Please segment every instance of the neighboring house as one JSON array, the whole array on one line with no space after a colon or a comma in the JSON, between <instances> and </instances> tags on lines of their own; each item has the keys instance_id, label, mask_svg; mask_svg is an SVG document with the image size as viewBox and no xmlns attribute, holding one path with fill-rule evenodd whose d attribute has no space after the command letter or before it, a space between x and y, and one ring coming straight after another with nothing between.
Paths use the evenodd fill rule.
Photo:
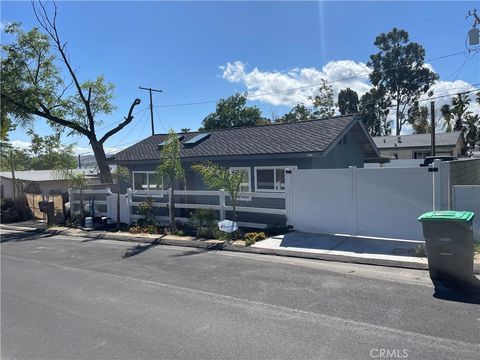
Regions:
<instances>
[{"instance_id":1,"label":"neighboring house","mask_svg":"<svg viewBox=\"0 0 480 360\"><path fill-rule=\"evenodd\" d=\"M30 170L28 171L15 171L15 178L17 183L17 187L26 192L32 192L45 194L63 194L68 192L68 185L66 179L59 179L55 170ZM1 183L0 190L2 199L13 197L13 190L12 173L9 171L0 172ZM81 172L85 174L90 183L95 184L100 182L98 174L92 170L82 169L76 169L75 172Z\"/></svg>"},{"instance_id":2,"label":"neighboring house","mask_svg":"<svg viewBox=\"0 0 480 360\"><path fill-rule=\"evenodd\" d=\"M380 151L382 157L394 159L422 159L431 155L431 134L418 134L406 135L390 136L372 137L375 144ZM452 132L448 133L435 133L435 150L437 157L442 155L458 157L462 154L462 150L465 146L461 132Z\"/></svg>"},{"instance_id":3,"label":"neighboring house","mask_svg":"<svg viewBox=\"0 0 480 360\"><path fill-rule=\"evenodd\" d=\"M227 129L221 130L178 134L182 145L181 158L185 171L185 182L181 187L188 190L203 190L205 186L199 174L191 169L192 164L210 161L232 169L244 171L245 177L241 190L245 192L282 192L285 188L285 168L304 169L362 167L366 158L379 158L379 152L358 117L349 115L303 122ZM167 134L151 136L109 158L109 163L126 166L133 174L133 190L164 189L163 180L155 178L154 172L160 161L160 150Z\"/></svg>"}]
</instances>

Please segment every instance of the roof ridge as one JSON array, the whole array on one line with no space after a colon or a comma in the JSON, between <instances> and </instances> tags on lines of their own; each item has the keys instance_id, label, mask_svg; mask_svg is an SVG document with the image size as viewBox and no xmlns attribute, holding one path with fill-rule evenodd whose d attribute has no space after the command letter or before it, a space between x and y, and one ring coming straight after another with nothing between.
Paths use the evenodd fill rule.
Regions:
<instances>
[{"instance_id":1,"label":"roof ridge","mask_svg":"<svg viewBox=\"0 0 480 360\"><path fill-rule=\"evenodd\" d=\"M358 113L354 113L356 114L338 115L326 118L319 118L301 121L295 122L272 123L266 124L246 126L233 127L229 128L198 131L184 132L179 132L176 134L196 134L214 132L229 131L241 129L257 128L277 126L291 125L319 121L333 120L334 119L349 117L354 117L358 115ZM151 135L144 139L147 139L153 136L164 136L169 134L167 132L162 134L157 134Z\"/></svg>"},{"instance_id":2,"label":"roof ridge","mask_svg":"<svg viewBox=\"0 0 480 360\"><path fill-rule=\"evenodd\" d=\"M431 136L431 133L423 133L419 134L408 134L392 135L376 136L371 138L392 138L400 136L402 137L409 136L413 136L426 135ZM457 133L459 134L462 132L460 131L452 131L450 132L435 132L436 135L441 134L453 134Z\"/></svg>"}]
</instances>

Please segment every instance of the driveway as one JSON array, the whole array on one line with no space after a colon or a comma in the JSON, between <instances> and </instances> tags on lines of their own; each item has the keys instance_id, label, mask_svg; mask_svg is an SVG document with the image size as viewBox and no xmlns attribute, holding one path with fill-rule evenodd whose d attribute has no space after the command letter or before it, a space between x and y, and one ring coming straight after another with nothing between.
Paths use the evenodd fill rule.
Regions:
<instances>
[{"instance_id":1,"label":"driveway","mask_svg":"<svg viewBox=\"0 0 480 360\"><path fill-rule=\"evenodd\" d=\"M271 249L281 249L309 253L350 256L354 257L373 258L402 261L407 262L426 263L426 259L412 256L416 246L420 244L424 244L424 241L370 238L364 237L355 237L340 235L317 234L293 231L284 235L275 236L256 243L252 247Z\"/></svg>"}]
</instances>

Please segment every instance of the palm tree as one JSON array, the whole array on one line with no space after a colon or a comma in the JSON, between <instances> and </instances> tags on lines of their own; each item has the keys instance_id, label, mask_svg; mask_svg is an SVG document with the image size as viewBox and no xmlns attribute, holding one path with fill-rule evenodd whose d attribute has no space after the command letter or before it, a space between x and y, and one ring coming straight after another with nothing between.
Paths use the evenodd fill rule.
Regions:
<instances>
[{"instance_id":1,"label":"palm tree","mask_svg":"<svg viewBox=\"0 0 480 360\"><path fill-rule=\"evenodd\" d=\"M177 134L171 129L164 142L160 154L160 164L156 169L156 173L157 179L166 179L171 189L169 205L169 214L170 230L172 233L176 230L175 217L174 189L177 182L184 179L184 170L181 163L180 153L181 145Z\"/></svg>"},{"instance_id":2,"label":"palm tree","mask_svg":"<svg viewBox=\"0 0 480 360\"><path fill-rule=\"evenodd\" d=\"M450 105L446 104L441 107L441 113L445 121L446 125L446 132L450 132L452 131L452 127L451 123L453 119L453 114L451 110Z\"/></svg>"},{"instance_id":3,"label":"palm tree","mask_svg":"<svg viewBox=\"0 0 480 360\"><path fill-rule=\"evenodd\" d=\"M56 169L54 178L65 180L67 181L68 187L73 188L78 188L80 192L80 222L81 226L84 226L85 215L83 190L88 184L85 174L80 172L75 172L74 169ZM74 204L70 204L71 212L74 208Z\"/></svg>"},{"instance_id":4,"label":"palm tree","mask_svg":"<svg viewBox=\"0 0 480 360\"><path fill-rule=\"evenodd\" d=\"M470 99L468 95L464 93L459 93L458 95L452 98L452 112L456 117L454 131L463 131L464 129L463 123L466 117L472 113L467 110L470 103Z\"/></svg>"},{"instance_id":5,"label":"palm tree","mask_svg":"<svg viewBox=\"0 0 480 360\"><path fill-rule=\"evenodd\" d=\"M478 140L478 131L477 126L480 125L480 115L476 114L475 115L469 114L466 118L466 128L467 126L466 142L469 144L471 148L474 148Z\"/></svg>"},{"instance_id":6,"label":"palm tree","mask_svg":"<svg viewBox=\"0 0 480 360\"><path fill-rule=\"evenodd\" d=\"M128 181L130 178L130 173L128 169L122 166L117 166L113 173L112 172L113 177L117 184L117 204L116 225L117 231L120 230L120 210L121 212L120 203L120 183L123 181Z\"/></svg>"}]
</instances>

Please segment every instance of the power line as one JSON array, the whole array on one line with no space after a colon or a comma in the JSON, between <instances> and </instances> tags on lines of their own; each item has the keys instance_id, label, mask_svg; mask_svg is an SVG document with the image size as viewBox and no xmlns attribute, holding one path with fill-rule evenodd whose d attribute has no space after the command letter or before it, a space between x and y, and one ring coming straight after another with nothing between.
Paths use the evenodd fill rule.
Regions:
<instances>
[{"instance_id":1,"label":"power line","mask_svg":"<svg viewBox=\"0 0 480 360\"><path fill-rule=\"evenodd\" d=\"M318 83L316 84L306 85L300 87L258 94L252 95L247 95L247 99L257 98L259 97L302 90L314 87L320 86L324 83ZM155 107L178 107L198 105L208 104L213 103L217 103L218 99L216 100L211 100L192 102L172 104L159 105ZM445 55L430 59L425 60L425 62L430 62L439 60L467 53L471 53L473 51L477 52L480 51L480 48L474 48L476 49L465 50L458 52ZM347 77L326 81L324 82L327 84L348 80L350 80L366 75L368 75L372 72L365 72ZM409 64L406 65L402 65L382 70L384 71L388 71L404 67L412 66Z\"/></svg>"}]
</instances>

